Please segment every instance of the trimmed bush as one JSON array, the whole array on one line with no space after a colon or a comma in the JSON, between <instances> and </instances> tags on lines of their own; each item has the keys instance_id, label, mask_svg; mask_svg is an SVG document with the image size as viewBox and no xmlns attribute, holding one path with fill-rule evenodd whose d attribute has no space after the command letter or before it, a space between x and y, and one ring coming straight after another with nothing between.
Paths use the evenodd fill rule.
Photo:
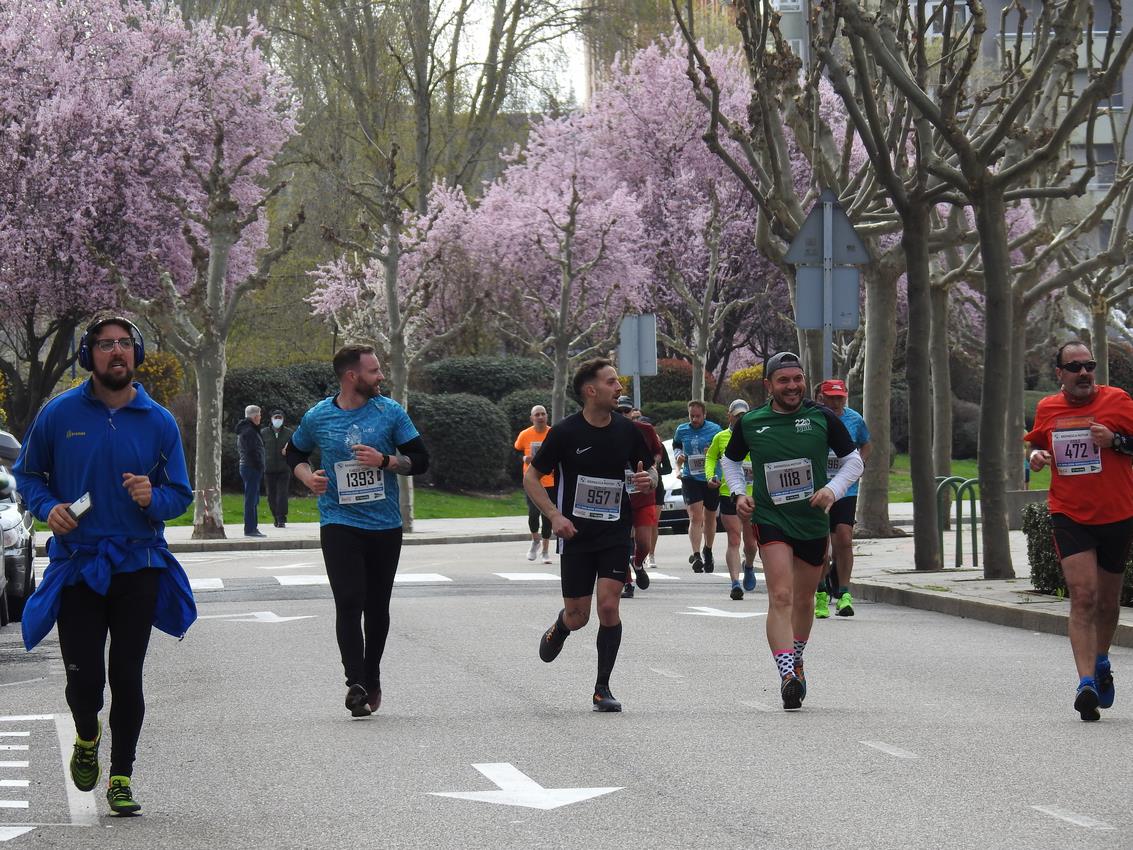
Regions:
<instances>
[{"instance_id":1,"label":"trimmed bush","mask_svg":"<svg viewBox=\"0 0 1133 850\"><path fill-rule=\"evenodd\" d=\"M692 379L692 365L687 361L674 358L663 358L658 361L658 374L654 376L645 376L641 377L642 397L649 403L680 401L686 403L690 398ZM713 398L716 382L714 375L705 372L705 398Z\"/></svg>"},{"instance_id":2,"label":"trimmed bush","mask_svg":"<svg viewBox=\"0 0 1133 850\"><path fill-rule=\"evenodd\" d=\"M656 422L663 422L669 420L688 421L687 401L670 401L672 402L659 403L648 405L642 409L642 413ZM706 419L713 421L725 428L728 423L727 406L708 402L706 406Z\"/></svg>"},{"instance_id":3,"label":"trimmed bush","mask_svg":"<svg viewBox=\"0 0 1133 850\"><path fill-rule=\"evenodd\" d=\"M410 396L408 412L427 445L431 459L426 482L445 489L483 492L497 489L504 484L514 441L507 419L499 407L483 396L461 393L432 395L420 393Z\"/></svg>"},{"instance_id":4,"label":"trimmed bush","mask_svg":"<svg viewBox=\"0 0 1133 850\"><path fill-rule=\"evenodd\" d=\"M764 375L764 367L762 363L734 371L727 379L726 383L729 390L735 395L741 396L750 403L754 405L760 405L766 401L766 393L763 381Z\"/></svg>"},{"instance_id":5,"label":"trimmed bush","mask_svg":"<svg viewBox=\"0 0 1133 850\"><path fill-rule=\"evenodd\" d=\"M538 404L544 405L550 415L552 409L551 398L551 391L547 389L519 389L505 395L498 403L508 421L513 437L520 431L531 425L530 418L531 408ZM580 409L578 404L568 396L563 415L568 416L576 412Z\"/></svg>"},{"instance_id":6,"label":"trimmed bush","mask_svg":"<svg viewBox=\"0 0 1133 850\"><path fill-rule=\"evenodd\" d=\"M476 356L446 358L427 365L424 370L433 394L471 394L485 397L494 402L519 389L535 387L550 387L553 382L552 367L546 360L511 356Z\"/></svg>"},{"instance_id":7,"label":"trimmed bush","mask_svg":"<svg viewBox=\"0 0 1133 850\"><path fill-rule=\"evenodd\" d=\"M662 421L654 420L654 427L660 440L670 439L674 436L676 428L683 422L687 421L686 417L681 419L671 419Z\"/></svg>"},{"instance_id":8,"label":"trimmed bush","mask_svg":"<svg viewBox=\"0 0 1133 850\"><path fill-rule=\"evenodd\" d=\"M1038 402L1043 398L1053 393L1042 390L1024 390L1024 411L1026 427L1029 428L1033 427L1034 420Z\"/></svg>"},{"instance_id":9,"label":"trimmed bush","mask_svg":"<svg viewBox=\"0 0 1133 850\"><path fill-rule=\"evenodd\" d=\"M1128 392L1133 392L1133 352L1128 345L1110 340L1108 347L1109 384L1124 389Z\"/></svg>"},{"instance_id":10,"label":"trimmed bush","mask_svg":"<svg viewBox=\"0 0 1133 850\"><path fill-rule=\"evenodd\" d=\"M952 412L952 436L951 457L955 459L965 459L978 457L978 444L980 405L957 399L953 399Z\"/></svg>"},{"instance_id":11,"label":"trimmed bush","mask_svg":"<svg viewBox=\"0 0 1133 850\"><path fill-rule=\"evenodd\" d=\"M1022 528L1027 540L1028 559L1031 567L1031 583L1035 590L1047 594L1068 595L1058 556L1054 548L1048 506L1044 503L1025 504L1022 509ZM1130 568L1133 563L1133 557L1126 564L1120 604L1125 605L1133 604L1133 572Z\"/></svg>"},{"instance_id":12,"label":"trimmed bush","mask_svg":"<svg viewBox=\"0 0 1133 850\"><path fill-rule=\"evenodd\" d=\"M338 383L330 363L321 362L284 366L231 369L226 375L223 411L223 428L229 433L243 417L246 405L255 404L263 409L265 422L272 409L278 408L283 410L288 424L294 427L313 404L337 392Z\"/></svg>"}]
</instances>

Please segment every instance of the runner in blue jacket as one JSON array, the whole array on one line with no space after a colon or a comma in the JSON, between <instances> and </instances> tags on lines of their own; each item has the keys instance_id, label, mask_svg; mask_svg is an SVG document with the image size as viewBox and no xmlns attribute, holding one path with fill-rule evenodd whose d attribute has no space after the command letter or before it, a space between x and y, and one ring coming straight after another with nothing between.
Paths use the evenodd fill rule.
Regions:
<instances>
[{"instance_id":1,"label":"runner in blue jacket","mask_svg":"<svg viewBox=\"0 0 1133 850\"><path fill-rule=\"evenodd\" d=\"M144 714L142 672L152 625L180 639L197 616L187 576L166 546L163 523L182 514L193 501L179 431L174 417L133 380L135 366L144 359L144 345L138 328L122 317L98 319L84 333L78 354L79 364L93 373L87 382L48 401L31 426L13 471L33 513L50 526L49 561L42 583L26 604L22 625L25 645L30 651L56 624L67 678L66 697L78 731L69 770L77 788L91 791L101 774L98 752L102 729L99 717L106 680L105 650L108 634L112 741L108 801L115 814L136 814L141 807L132 796L130 778Z\"/></svg>"}]
</instances>

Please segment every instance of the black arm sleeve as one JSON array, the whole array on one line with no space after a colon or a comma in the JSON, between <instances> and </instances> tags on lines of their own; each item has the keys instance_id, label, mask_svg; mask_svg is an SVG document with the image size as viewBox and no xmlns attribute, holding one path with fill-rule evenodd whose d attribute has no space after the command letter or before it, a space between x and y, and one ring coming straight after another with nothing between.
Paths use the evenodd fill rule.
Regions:
<instances>
[{"instance_id":1,"label":"black arm sleeve","mask_svg":"<svg viewBox=\"0 0 1133 850\"><path fill-rule=\"evenodd\" d=\"M732 433L725 451L725 456L734 461L739 462L743 462L749 453L750 449L746 441L746 437L742 427L742 418L735 428L732 429Z\"/></svg>"},{"instance_id":2,"label":"black arm sleeve","mask_svg":"<svg viewBox=\"0 0 1133 850\"><path fill-rule=\"evenodd\" d=\"M412 465L410 475L422 474L428 471L430 458L426 445L421 437L417 436L405 443L398 445L398 452L410 459Z\"/></svg>"},{"instance_id":3,"label":"black arm sleeve","mask_svg":"<svg viewBox=\"0 0 1133 850\"><path fill-rule=\"evenodd\" d=\"M293 472L299 464L308 462L311 452L303 452L295 447L289 439L286 446L285 459L288 465Z\"/></svg>"},{"instance_id":4,"label":"black arm sleeve","mask_svg":"<svg viewBox=\"0 0 1133 850\"><path fill-rule=\"evenodd\" d=\"M821 405L817 405L826 418L827 425L828 445L837 457L844 457L858 448L845 425L831 409Z\"/></svg>"}]
</instances>

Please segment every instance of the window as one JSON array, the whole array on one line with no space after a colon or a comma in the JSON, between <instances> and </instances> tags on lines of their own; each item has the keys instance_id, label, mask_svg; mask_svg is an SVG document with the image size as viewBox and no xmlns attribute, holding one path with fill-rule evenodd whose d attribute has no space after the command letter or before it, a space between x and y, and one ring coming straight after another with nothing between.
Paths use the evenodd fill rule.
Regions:
<instances>
[{"instance_id":1,"label":"window","mask_svg":"<svg viewBox=\"0 0 1133 850\"><path fill-rule=\"evenodd\" d=\"M771 7L780 12L802 12L802 0L769 0Z\"/></svg>"},{"instance_id":2,"label":"window","mask_svg":"<svg viewBox=\"0 0 1133 850\"><path fill-rule=\"evenodd\" d=\"M958 34L968 19L968 7L962 2L955 2L955 0L929 0L925 4L924 12L929 34L939 36L944 34L946 17L950 7L952 10L952 35Z\"/></svg>"}]
</instances>

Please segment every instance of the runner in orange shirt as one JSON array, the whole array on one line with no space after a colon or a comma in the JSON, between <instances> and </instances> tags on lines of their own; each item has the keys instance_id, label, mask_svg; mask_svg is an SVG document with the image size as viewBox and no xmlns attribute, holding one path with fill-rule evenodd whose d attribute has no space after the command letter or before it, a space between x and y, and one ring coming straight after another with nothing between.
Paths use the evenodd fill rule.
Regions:
<instances>
[{"instance_id":1,"label":"runner in orange shirt","mask_svg":"<svg viewBox=\"0 0 1133 850\"><path fill-rule=\"evenodd\" d=\"M1133 464L1118 452L1131 453L1122 435L1133 434L1133 401L1123 389L1095 384L1095 362L1087 345L1076 341L1060 346L1054 363L1061 392L1042 399L1037 407L1033 429L1023 438L1034 447L1029 456L1030 468L1036 472L1049 465L1053 467L1048 499L1054 540L1071 601L1068 632L1079 678L1074 707L1084 722L1100 720L1099 709L1113 706L1114 688L1108 652L1117 625L1124 572L1133 539Z\"/></svg>"},{"instance_id":2,"label":"runner in orange shirt","mask_svg":"<svg viewBox=\"0 0 1133 850\"><path fill-rule=\"evenodd\" d=\"M533 425L520 432L513 447L523 455L523 470L525 474L550 430L547 411L543 405L534 405L529 416ZM534 561L539 554L541 537L542 551L542 562L547 565L553 562L548 548L551 536L551 523L548 517L542 515L530 498L525 496L528 508L528 523L531 536L531 543L527 553L527 560ZM555 478L553 473L541 476L540 482L547 492L549 497L554 501Z\"/></svg>"}]
</instances>

